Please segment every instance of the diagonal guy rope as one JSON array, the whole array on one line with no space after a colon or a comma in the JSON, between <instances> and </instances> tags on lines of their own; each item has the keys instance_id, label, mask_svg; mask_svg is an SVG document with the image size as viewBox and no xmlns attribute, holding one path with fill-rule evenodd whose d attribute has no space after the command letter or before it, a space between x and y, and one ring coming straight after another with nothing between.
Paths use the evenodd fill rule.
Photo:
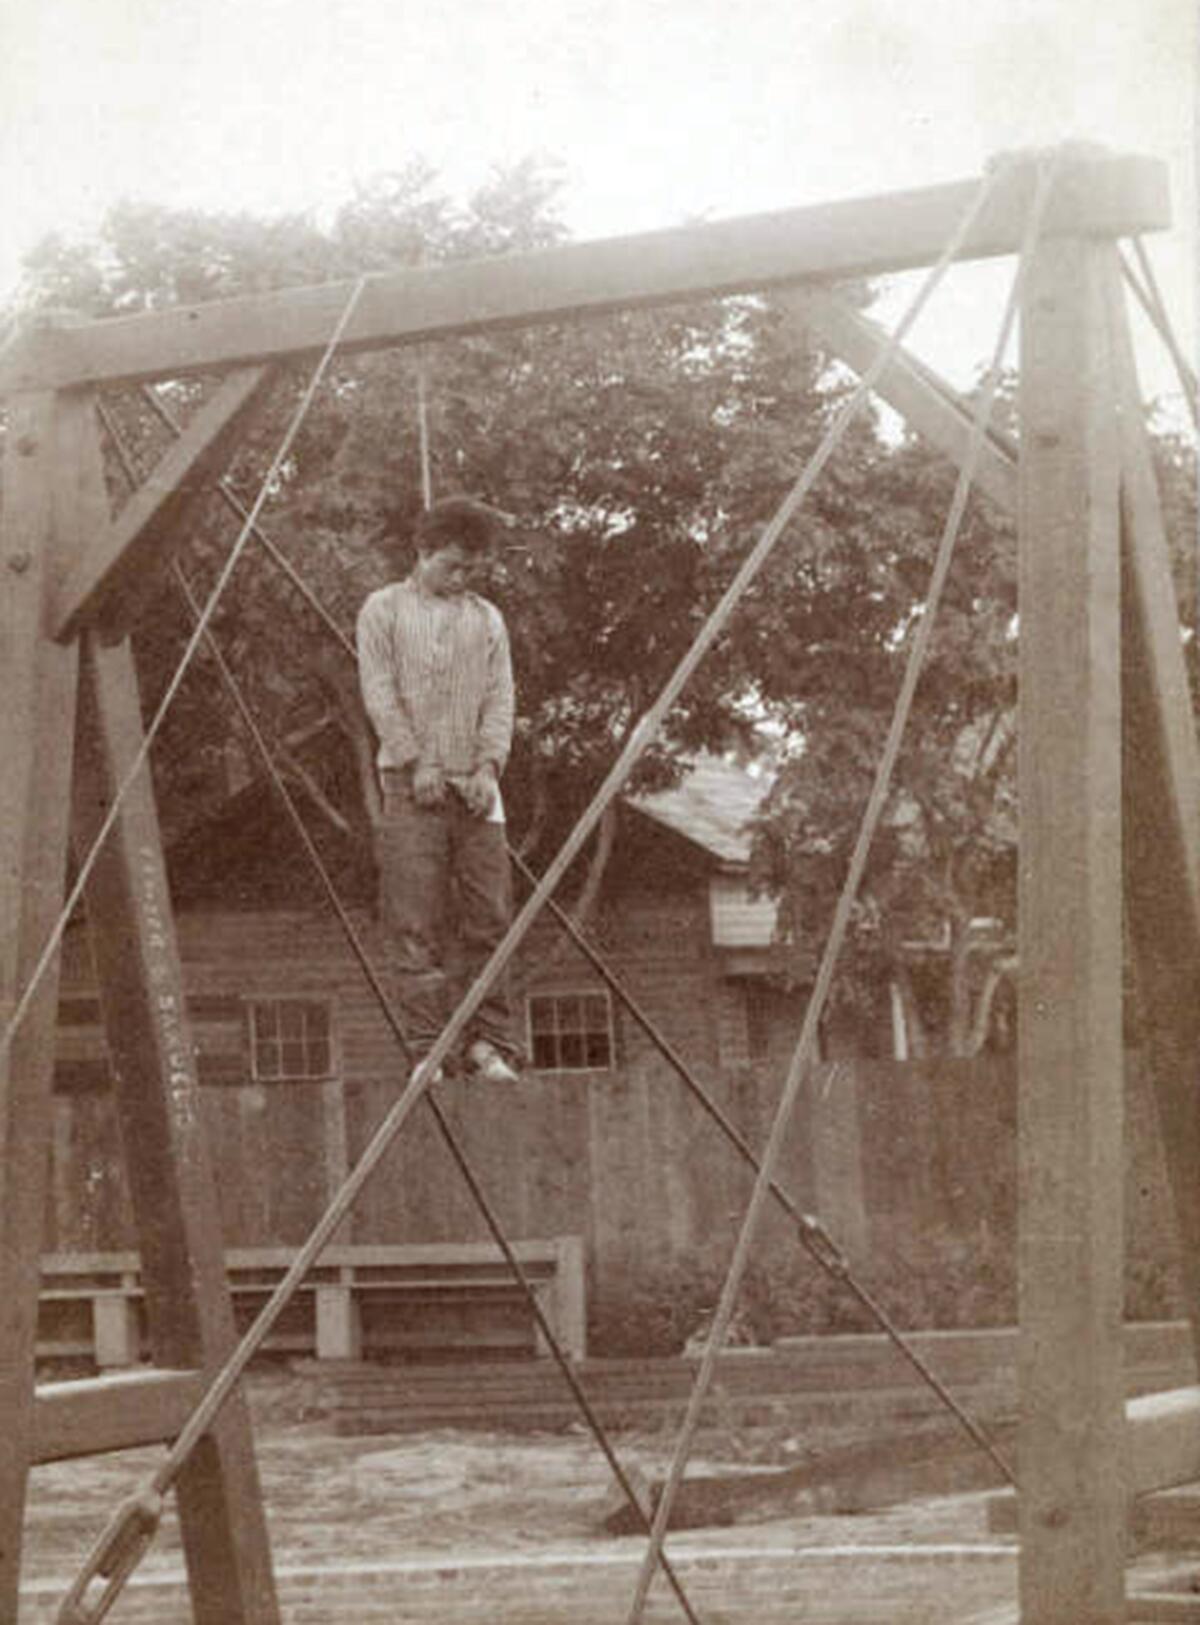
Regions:
<instances>
[{"instance_id":1,"label":"diagonal guy rope","mask_svg":"<svg viewBox=\"0 0 1200 1625\"><path fill-rule=\"evenodd\" d=\"M118 1508L92 1549L68 1593L61 1618L98 1622L110 1609L156 1531L163 1500L187 1460L177 1447L170 1449L141 1492ZM548 1317L476 1173L431 1088L424 1102L488 1229L503 1256L595 1442L640 1526L648 1532L651 1521ZM266 738L210 627L204 634L204 644L233 707L262 762L369 987L403 1055L411 1059L411 1046L399 1015L285 781ZM97 402L97 412L131 487L139 486L139 474L119 431L103 402ZM689 1625L700 1625L699 1618L664 1551L661 1565ZM254 533L314 607L321 609L320 602L256 526ZM177 561L172 571L194 625L202 611ZM99 1601L88 1601L92 1577L104 1575L108 1579ZM156 404L156 410L177 437L181 431L169 413ZM237 507L237 499L222 486L222 493ZM333 617L325 617L329 626L341 637ZM352 658L354 645L343 639ZM215 1409L207 1417L209 1426L215 1418Z\"/></svg>"},{"instance_id":2,"label":"diagonal guy rope","mask_svg":"<svg viewBox=\"0 0 1200 1625\"><path fill-rule=\"evenodd\" d=\"M796 1223L798 1240L815 1262L855 1296L901 1355L953 1415L973 1441L991 1457L1004 1476L1016 1483L1010 1466L979 1422L971 1416L850 1268L837 1243L817 1217L802 1211L785 1189L773 1181L772 1193L779 1207ZM756 1173L760 1164L755 1152L593 944L552 896L545 904L557 922L674 1071L687 1090L750 1169ZM350 661L356 659L355 645L307 581L260 525L253 532L267 555L321 621L326 630ZM103 403L97 403L101 418L134 486L140 482ZM511 846L508 856L531 892L537 886L538 877ZM226 479L216 487L232 511L244 519L247 511ZM144 391L157 414L177 439L183 431L149 389Z\"/></svg>"},{"instance_id":3,"label":"diagonal guy rope","mask_svg":"<svg viewBox=\"0 0 1200 1625\"><path fill-rule=\"evenodd\" d=\"M125 776L117 788L110 807L84 860L23 992L0 1037L0 1059L5 1056L62 941L70 917L79 902L102 847L117 820L125 798L147 762L150 748L176 695L264 505L278 477L367 282L365 276L356 283L296 409L229 556L209 596L199 620Z\"/></svg>"},{"instance_id":4,"label":"diagonal guy rope","mask_svg":"<svg viewBox=\"0 0 1200 1625\"><path fill-rule=\"evenodd\" d=\"M797 1226L797 1238L813 1260L857 1298L901 1355L955 1417L971 1439L991 1457L1004 1476L1015 1483L1012 1469L982 1426L972 1417L850 1268L835 1240L816 1216L803 1212L786 1190L774 1181L771 1188L775 1201ZM681 1080L686 1089L750 1169L756 1173L760 1164L756 1153L600 953L552 896L545 901L547 909ZM351 661L357 659L353 642L310 585L260 525L253 531L266 553L315 614L342 651ZM139 479L126 455L116 428L101 402L97 408L134 485ZM508 855L531 892L539 879L512 847ZM216 488L240 519L247 513L226 479ZM157 414L177 438L183 432L160 402L150 399Z\"/></svg>"},{"instance_id":5,"label":"diagonal guy rope","mask_svg":"<svg viewBox=\"0 0 1200 1625\"><path fill-rule=\"evenodd\" d=\"M639 1574L628 1625L641 1620L655 1565L699 1422L700 1415L729 1326L754 1238L798 1093L809 1067L820 1020L876 828L882 814L915 692L932 636L937 604L943 589L970 489L972 475L988 424L1027 269L1056 172L1054 158L1039 163L1038 183L998 341L972 425L972 432L938 548L923 612L919 619L894 713L784 1088L732 1258L668 1475L657 1504L650 1542Z\"/></svg>"},{"instance_id":6,"label":"diagonal guy rope","mask_svg":"<svg viewBox=\"0 0 1200 1625\"><path fill-rule=\"evenodd\" d=\"M931 268L896 330L841 407L813 454L654 702L633 729L607 777L430 1050L375 1131L359 1159L236 1348L211 1383L198 1408L175 1441L174 1452L191 1453L206 1429L197 1419L215 1414L232 1392L261 1341L330 1240L401 1129L426 1092L496 977L502 972L544 904L557 887L690 678L711 647L823 469L853 419L954 259L995 187L1000 172L994 167L983 181L935 265ZM157 1522L153 1506L144 1509L135 1496L105 1533L58 1617L65 1621L80 1617L70 1611L79 1598L86 1574L111 1573L108 1563L123 1570L137 1561L139 1545ZM266 490L264 486L217 585L220 590L251 532ZM185 651L188 660L203 638L211 612L211 600ZM337 330L339 336L363 283L359 284ZM653 1550L661 1553L662 1529L652 1534ZM101 831L101 840L111 825L111 816Z\"/></svg>"},{"instance_id":7,"label":"diagonal guy rope","mask_svg":"<svg viewBox=\"0 0 1200 1625\"><path fill-rule=\"evenodd\" d=\"M841 409L811 460L774 516L660 694L632 732L608 776L431 1049L372 1137L356 1166L246 1334L244 1344L257 1332L260 1322L269 1325L335 1231L480 1004L489 986L507 963L543 905L559 883L598 822L604 808L620 788L665 715L700 662L818 476L853 417L955 255L991 192L994 176L986 181L890 342ZM230 1389L241 1374L241 1365L226 1371L223 1379Z\"/></svg>"},{"instance_id":8,"label":"diagonal guy rope","mask_svg":"<svg viewBox=\"0 0 1200 1625\"><path fill-rule=\"evenodd\" d=\"M1135 237L1132 242L1144 284L1137 279L1123 254L1120 261L1123 275L1166 348L1177 376L1194 429L1200 430L1200 396L1195 369L1188 363L1171 320L1149 257L1141 237Z\"/></svg>"},{"instance_id":9,"label":"diagonal guy rope","mask_svg":"<svg viewBox=\"0 0 1200 1625\"><path fill-rule=\"evenodd\" d=\"M518 1286L586 1424L635 1517L648 1533L650 1522L635 1489L578 1377L479 1179L431 1087L424 1099L445 1145ZM382 976L355 927L347 907L288 788L264 734L214 635L206 633L206 647L232 704L251 739L351 949L402 1054L411 1061L411 1045L397 1009L385 989ZM163 1495L186 1459L174 1448L153 1477L151 1494ZM690 1625L700 1623L676 1573L663 1552L662 1568ZM201 612L182 571L176 563L175 578L194 622Z\"/></svg>"},{"instance_id":10,"label":"diagonal guy rope","mask_svg":"<svg viewBox=\"0 0 1200 1625\"><path fill-rule=\"evenodd\" d=\"M944 252L893 336L838 412L814 455L766 527L660 693L631 732L617 760L538 885L477 977L400 1099L379 1132L390 1137L424 1090L426 1079L434 1075L477 1010L494 978L502 971L545 902L571 866L673 704L727 623L728 619L815 482L851 421L957 253L989 196L997 176L987 177ZM363 1158L376 1155L370 1146Z\"/></svg>"},{"instance_id":11,"label":"diagonal guy rope","mask_svg":"<svg viewBox=\"0 0 1200 1625\"><path fill-rule=\"evenodd\" d=\"M1014 1470L984 1428L966 1410L851 1269L842 1251L816 1215L802 1212L785 1189L772 1179L769 1193L795 1223L797 1239L813 1260L857 1299L896 1348L960 1424L973 1442L989 1455L1004 1477L1016 1488ZM552 916L670 1065L690 1093L754 1173L759 1173L760 1160L737 1128L707 1092L568 913L550 896L546 901ZM433 499L427 375L422 358L418 371L417 404L419 453L423 504L427 511ZM354 659L354 646L324 609L318 598L262 533L259 539ZM509 858L532 892L539 881L515 849L509 848ZM651 1527L638 1502L634 1502L644 1528ZM662 1556L664 1571L671 1579L671 1571ZM980 435L990 432L986 420Z\"/></svg>"}]
</instances>

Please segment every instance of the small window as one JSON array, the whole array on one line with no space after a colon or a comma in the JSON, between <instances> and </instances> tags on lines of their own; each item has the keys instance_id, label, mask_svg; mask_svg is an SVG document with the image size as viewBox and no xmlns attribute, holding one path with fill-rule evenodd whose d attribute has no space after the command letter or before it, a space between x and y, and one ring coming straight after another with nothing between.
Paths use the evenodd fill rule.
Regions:
<instances>
[{"instance_id":1,"label":"small window","mask_svg":"<svg viewBox=\"0 0 1200 1625\"><path fill-rule=\"evenodd\" d=\"M779 1013L779 997L773 988L764 987L759 980L747 977L744 981L747 1051L751 1062L765 1062L770 1056L772 1032Z\"/></svg>"},{"instance_id":2,"label":"small window","mask_svg":"<svg viewBox=\"0 0 1200 1625\"><path fill-rule=\"evenodd\" d=\"M606 992L530 996L528 1000L529 1037L533 1069L538 1070L602 1070L612 1067L614 1050L610 1001Z\"/></svg>"},{"instance_id":3,"label":"small window","mask_svg":"<svg viewBox=\"0 0 1200 1625\"><path fill-rule=\"evenodd\" d=\"M253 1001L248 1007L252 1077L257 1081L330 1077L333 1073L333 1061L330 1010L326 1003L315 1001L282 999Z\"/></svg>"},{"instance_id":4,"label":"small window","mask_svg":"<svg viewBox=\"0 0 1200 1625\"><path fill-rule=\"evenodd\" d=\"M734 979L740 989L745 1028L745 1058L754 1065L781 1060L791 1054L798 1037L805 1008L805 996L802 989L787 989L766 976L746 975Z\"/></svg>"}]
</instances>

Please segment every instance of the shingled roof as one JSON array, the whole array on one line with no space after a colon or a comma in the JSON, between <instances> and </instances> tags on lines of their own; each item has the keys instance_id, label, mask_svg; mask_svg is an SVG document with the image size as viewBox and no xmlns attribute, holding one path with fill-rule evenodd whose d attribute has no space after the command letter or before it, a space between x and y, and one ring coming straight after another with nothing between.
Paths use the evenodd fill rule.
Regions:
<instances>
[{"instance_id":1,"label":"shingled roof","mask_svg":"<svg viewBox=\"0 0 1200 1625\"><path fill-rule=\"evenodd\" d=\"M750 824L773 782L769 771L754 771L724 758L703 754L693 759L680 783L674 788L629 798L631 804L648 817L694 842L723 862L740 866L749 863L751 844Z\"/></svg>"}]
</instances>

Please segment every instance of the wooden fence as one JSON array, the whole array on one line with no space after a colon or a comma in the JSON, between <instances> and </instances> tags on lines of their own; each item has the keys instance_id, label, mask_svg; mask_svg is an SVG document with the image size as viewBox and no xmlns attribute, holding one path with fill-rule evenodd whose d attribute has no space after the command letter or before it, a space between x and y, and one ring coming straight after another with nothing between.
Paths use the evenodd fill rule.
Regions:
<instances>
[{"instance_id":1,"label":"wooden fence","mask_svg":"<svg viewBox=\"0 0 1200 1625\"><path fill-rule=\"evenodd\" d=\"M578 1233L585 1239L591 1297L601 1305L721 1271L747 1199L750 1176L669 1073L645 1064L601 1079L538 1076L503 1094L453 1082L441 1089L442 1106L510 1236L522 1238ZM1010 1069L997 1066L904 1066L844 1062L815 1071L788 1139L780 1179L807 1211L815 1212L874 1284L910 1281L918 1321L947 1319L934 1295L911 1279L922 1269L946 1270L946 1244L959 1266L944 1292L961 1294L974 1269L1002 1271L1013 1244L1015 1160ZM204 1086L204 1101L228 1246L293 1246L305 1238L335 1188L346 1155L355 1158L394 1094L383 1081L342 1086L303 1084ZM130 1245L128 1202L110 1097L88 1089L57 1096L47 1251L109 1250ZM347 1243L485 1240L486 1231L426 1113L416 1114L338 1237ZM1154 1127L1140 1108L1133 1111L1129 1184L1132 1271L1152 1313L1169 1310L1173 1242ZM708 1082L743 1131L760 1144L779 1081L756 1068ZM786 1269L796 1254L790 1225L773 1213L754 1255L761 1267Z\"/></svg>"},{"instance_id":2,"label":"wooden fence","mask_svg":"<svg viewBox=\"0 0 1200 1625\"><path fill-rule=\"evenodd\" d=\"M617 1020L615 1066L608 1071L528 1073L516 1088L496 1089L450 1079L438 1097L506 1230L515 1239L579 1234L584 1239L590 1305L597 1307L721 1275L750 1191L750 1174L672 1071L635 1028ZM819 1065L806 1082L789 1132L778 1178L804 1208L819 1215L853 1261L924 1323L974 1318L962 1295L974 1272L1009 1269L1015 1224L1015 1081L1011 1057L969 1062L902 1063L845 1059ZM335 1075L321 1080L248 1082L238 993L249 977L244 920L219 930L184 921L183 945L199 1051L205 1110L228 1247L287 1247L302 1241L394 1098L405 1076L386 1029L342 957L276 922L253 944L253 996L324 997L336 1004ZM128 1199L94 1003L87 1005L85 965L67 960L61 1042L45 1241L46 1252L109 1251L130 1246ZM676 1044L752 1147L764 1144L780 1089L791 1035L782 1031L761 1064L730 1060L710 965L667 954L660 937L643 950L638 983ZM416 1112L336 1238L344 1244L477 1241L488 1233L424 1110ZM1136 1056L1130 1059L1128 1188L1131 1271L1147 1314L1170 1314L1174 1242L1158 1138ZM788 1269L796 1257L793 1227L772 1211L754 1254L763 1270ZM943 1274L946 1314L914 1277L923 1269ZM579 986L579 968L566 961L553 970L563 987Z\"/></svg>"}]
</instances>

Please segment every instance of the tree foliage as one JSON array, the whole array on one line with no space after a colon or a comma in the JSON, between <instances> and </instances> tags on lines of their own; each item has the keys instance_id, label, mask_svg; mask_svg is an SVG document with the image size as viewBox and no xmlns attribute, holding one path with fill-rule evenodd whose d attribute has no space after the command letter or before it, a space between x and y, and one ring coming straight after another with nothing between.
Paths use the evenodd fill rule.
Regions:
<instances>
[{"instance_id":1,"label":"tree foliage","mask_svg":"<svg viewBox=\"0 0 1200 1625\"><path fill-rule=\"evenodd\" d=\"M623 734L675 665L830 409L822 362L784 310L758 300L728 300L604 317L340 359L305 422L263 523L347 630L365 593L409 567L405 540L422 501L417 398L425 390L434 494L469 490L513 519L490 589L512 625L522 710L508 790L518 830L554 839L590 796ZM268 224L143 206L114 210L97 245L44 244L30 261L28 301L103 316L412 264L542 247L561 239L548 177L530 165L500 177L461 210L432 193L423 169L366 187L325 230L297 217ZM354 681L344 655L260 551L250 548L217 622L224 649L277 737L301 734L328 718L352 726ZM660 782L679 752L747 731L739 634L718 651L670 719L662 741L641 772L644 782ZM212 701L212 682L199 678L182 701L161 755L167 803L203 812L202 778L240 747ZM287 367L243 436L230 478L249 501L306 381L305 369ZM183 634L182 615L167 581L137 633L148 696L160 688ZM216 500L195 516L186 565L200 592L214 577L236 527ZM142 398L123 395L106 403L144 478L166 437ZM157 387L179 418L193 411L213 384L184 380Z\"/></svg>"},{"instance_id":2,"label":"tree foliage","mask_svg":"<svg viewBox=\"0 0 1200 1625\"><path fill-rule=\"evenodd\" d=\"M511 520L489 590L512 628L520 701L518 736L505 789L516 839L536 861L554 849L607 770L625 733L658 691L820 437L847 386L782 298L761 296L634 311L336 359L267 505L262 522L347 634L365 594L408 569L407 539L423 498L418 403L424 398L434 494L469 491ZM756 876L781 897L800 975L827 928L892 708L953 485L953 471L915 437L887 438L870 412L859 418L672 715L634 782L662 784L691 750L771 746L780 768L757 834ZM1013 528L980 498L970 505L887 813L859 901L839 996L853 1008L874 1007L889 984L903 989L918 1039L966 1051L979 1042L1013 944L1016 815L1013 751L1017 620ZM327 225L300 215L269 221L126 203L111 213L97 242L45 241L29 259L22 309L65 306L97 318L426 264L547 247L563 239L553 172L524 163L456 206L422 164L364 186ZM339 841L369 841L369 749L352 660L261 549L251 543L214 623L217 637L284 764ZM202 656L174 706L155 764L169 830L199 819L257 768ZM228 478L250 502L307 381L308 367L283 366L244 431ZM1194 615L1194 448L1165 433L1155 443L1184 599ZM134 635L148 707L174 670L189 624L167 571ZM183 567L202 598L227 555L238 524L216 497L193 512ZM142 479L170 437L142 394L116 391L104 403ZM158 401L184 421L214 385L191 377L157 385ZM111 463L114 505L128 485L116 460Z\"/></svg>"}]
</instances>

